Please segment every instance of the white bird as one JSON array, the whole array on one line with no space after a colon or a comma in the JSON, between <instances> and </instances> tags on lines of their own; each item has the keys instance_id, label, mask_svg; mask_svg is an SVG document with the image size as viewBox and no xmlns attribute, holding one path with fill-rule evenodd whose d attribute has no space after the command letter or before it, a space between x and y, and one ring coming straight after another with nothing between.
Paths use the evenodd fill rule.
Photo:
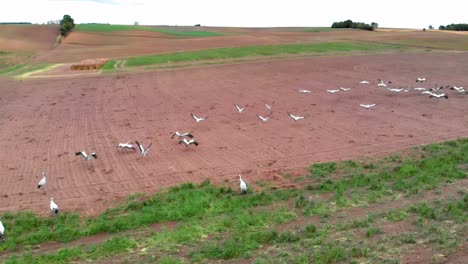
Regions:
<instances>
[{"instance_id":1,"label":"white bird","mask_svg":"<svg viewBox=\"0 0 468 264\"><path fill-rule=\"evenodd\" d=\"M43 172L43 177L38 183L37 188L39 189L43 187L46 183L46 179L47 177L45 172Z\"/></svg>"},{"instance_id":2,"label":"white bird","mask_svg":"<svg viewBox=\"0 0 468 264\"><path fill-rule=\"evenodd\" d=\"M132 143L131 145L130 142L126 142L128 143L119 143L117 147L119 148L126 149L130 149L134 150L135 148Z\"/></svg>"},{"instance_id":3,"label":"white bird","mask_svg":"<svg viewBox=\"0 0 468 264\"><path fill-rule=\"evenodd\" d=\"M238 112L238 113L242 113L247 106L246 104L244 107L241 107L236 104L234 104Z\"/></svg>"},{"instance_id":4,"label":"white bird","mask_svg":"<svg viewBox=\"0 0 468 264\"><path fill-rule=\"evenodd\" d=\"M413 90L418 91L426 91L426 88L420 87L416 87L418 88L413 88Z\"/></svg>"},{"instance_id":5,"label":"white bird","mask_svg":"<svg viewBox=\"0 0 468 264\"><path fill-rule=\"evenodd\" d=\"M50 200L50 207L51 213L54 213L52 214L57 215L59 211L59 207L58 206L54 201L53 197L51 197Z\"/></svg>"},{"instance_id":6,"label":"white bird","mask_svg":"<svg viewBox=\"0 0 468 264\"><path fill-rule=\"evenodd\" d=\"M437 92L442 89L446 87L442 86L440 86L436 85L436 87L428 89L430 90L428 91L432 91Z\"/></svg>"},{"instance_id":7,"label":"white bird","mask_svg":"<svg viewBox=\"0 0 468 264\"><path fill-rule=\"evenodd\" d=\"M267 109L271 110L272 106L275 102L274 100L271 105L266 104L264 105L268 108Z\"/></svg>"},{"instance_id":8,"label":"white bird","mask_svg":"<svg viewBox=\"0 0 468 264\"><path fill-rule=\"evenodd\" d=\"M191 114L191 115L197 123L200 122L201 122L208 118L209 117L198 117L192 113Z\"/></svg>"},{"instance_id":9,"label":"white bird","mask_svg":"<svg viewBox=\"0 0 468 264\"><path fill-rule=\"evenodd\" d=\"M3 224L1 220L0 221L0 240L3 240L4 235L4 231L5 229Z\"/></svg>"},{"instance_id":10,"label":"white bird","mask_svg":"<svg viewBox=\"0 0 468 264\"><path fill-rule=\"evenodd\" d=\"M288 115L292 118L293 118L294 121L298 121L305 118L307 116L297 116L292 114L288 112Z\"/></svg>"},{"instance_id":11,"label":"white bird","mask_svg":"<svg viewBox=\"0 0 468 264\"><path fill-rule=\"evenodd\" d=\"M386 88L390 91L393 92L397 92L398 93L406 89L402 88L399 88L401 89L395 88Z\"/></svg>"},{"instance_id":12,"label":"white bird","mask_svg":"<svg viewBox=\"0 0 468 264\"><path fill-rule=\"evenodd\" d=\"M325 90L330 93L335 93L341 91L339 90Z\"/></svg>"},{"instance_id":13,"label":"white bird","mask_svg":"<svg viewBox=\"0 0 468 264\"><path fill-rule=\"evenodd\" d=\"M417 77L416 82L425 82L426 80L426 78L418 78Z\"/></svg>"},{"instance_id":14,"label":"white bird","mask_svg":"<svg viewBox=\"0 0 468 264\"><path fill-rule=\"evenodd\" d=\"M152 145L152 144L151 142L145 150L144 146L137 141L135 141L137 145L138 146L141 153L143 157L147 157L146 156L148 152L148 151Z\"/></svg>"},{"instance_id":15,"label":"white bird","mask_svg":"<svg viewBox=\"0 0 468 264\"><path fill-rule=\"evenodd\" d=\"M256 116L257 116L261 121L266 122L270 119L269 118L268 116L262 116L257 114Z\"/></svg>"},{"instance_id":16,"label":"white bird","mask_svg":"<svg viewBox=\"0 0 468 264\"><path fill-rule=\"evenodd\" d=\"M98 159L97 158L96 152L95 154L94 152L89 155L84 151L79 151L81 152L76 152L75 155L77 156L82 155L82 156L86 162L87 161L90 160L92 158Z\"/></svg>"},{"instance_id":17,"label":"white bird","mask_svg":"<svg viewBox=\"0 0 468 264\"><path fill-rule=\"evenodd\" d=\"M459 92L460 93L465 92L466 94L466 89L465 91L464 87L460 87L454 86L449 89L451 90L455 90Z\"/></svg>"},{"instance_id":18,"label":"white bird","mask_svg":"<svg viewBox=\"0 0 468 264\"><path fill-rule=\"evenodd\" d=\"M177 131L172 135L171 139L172 139L176 136L181 137L186 137L193 138L193 134L191 132L181 133L178 131Z\"/></svg>"},{"instance_id":19,"label":"white bird","mask_svg":"<svg viewBox=\"0 0 468 264\"><path fill-rule=\"evenodd\" d=\"M242 177L239 173L238 177L239 175L240 184L240 188L241 192L245 194L246 192L247 194L247 185L245 181L243 181Z\"/></svg>"},{"instance_id":20,"label":"white bird","mask_svg":"<svg viewBox=\"0 0 468 264\"><path fill-rule=\"evenodd\" d=\"M369 109L375 106L377 104L360 104L360 106L365 107L363 108Z\"/></svg>"},{"instance_id":21,"label":"white bird","mask_svg":"<svg viewBox=\"0 0 468 264\"><path fill-rule=\"evenodd\" d=\"M387 87L387 85L393 83L390 81L384 82L383 80L379 79L377 80L381 83L377 84L378 87Z\"/></svg>"},{"instance_id":22,"label":"white bird","mask_svg":"<svg viewBox=\"0 0 468 264\"><path fill-rule=\"evenodd\" d=\"M424 91L420 94L432 94L432 92L430 91Z\"/></svg>"},{"instance_id":23,"label":"white bird","mask_svg":"<svg viewBox=\"0 0 468 264\"><path fill-rule=\"evenodd\" d=\"M194 139L187 140L187 138L182 139L184 140L179 141L179 145L180 144L184 143L186 147L187 147L192 144L196 145L197 146L200 144Z\"/></svg>"},{"instance_id":24,"label":"white bird","mask_svg":"<svg viewBox=\"0 0 468 264\"><path fill-rule=\"evenodd\" d=\"M435 97L435 98L439 99L443 98L448 99L448 95L444 94L445 93L439 94L432 93L429 98Z\"/></svg>"},{"instance_id":25,"label":"white bird","mask_svg":"<svg viewBox=\"0 0 468 264\"><path fill-rule=\"evenodd\" d=\"M340 89L343 91L347 91L351 89L352 88L345 88L341 87Z\"/></svg>"},{"instance_id":26,"label":"white bird","mask_svg":"<svg viewBox=\"0 0 468 264\"><path fill-rule=\"evenodd\" d=\"M371 82L367 81L361 81L360 84L369 84Z\"/></svg>"},{"instance_id":27,"label":"white bird","mask_svg":"<svg viewBox=\"0 0 468 264\"><path fill-rule=\"evenodd\" d=\"M298 91L301 93L311 93L311 91L309 90L302 89Z\"/></svg>"}]
</instances>

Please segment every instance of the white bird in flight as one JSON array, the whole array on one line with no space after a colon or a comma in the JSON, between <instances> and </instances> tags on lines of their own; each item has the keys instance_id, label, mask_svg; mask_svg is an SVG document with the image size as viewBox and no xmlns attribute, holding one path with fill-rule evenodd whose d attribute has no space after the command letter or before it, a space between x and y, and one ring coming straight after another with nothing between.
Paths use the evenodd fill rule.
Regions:
<instances>
[{"instance_id":1,"label":"white bird in flight","mask_svg":"<svg viewBox=\"0 0 468 264\"><path fill-rule=\"evenodd\" d=\"M426 80L426 78L418 78L417 77L416 82L425 82Z\"/></svg>"},{"instance_id":2,"label":"white bird in flight","mask_svg":"<svg viewBox=\"0 0 468 264\"><path fill-rule=\"evenodd\" d=\"M288 114L294 121L298 121L305 118L307 116L297 116L292 114L288 112Z\"/></svg>"},{"instance_id":3,"label":"white bird in flight","mask_svg":"<svg viewBox=\"0 0 468 264\"><path fill-rule=\"evenodd\" d=\"M435 97L435 98L439 99L443 98L448 99L448 95L444 94L445 93L440 94L432 93L429 98Z\"/></svg>"},{"instance_id":4,"label":"white bird in flight","mask_svg":"<svg viewBox=\"0 0 468 264\"><path fill-rule=\"evenodd\" d=\"M387 87L387 85L393 83L390 81L384 82L383 80L379 79L377 80L381 83L377 84L378 87Z\"/></svg>"},{"instance_id":5,"label":"white bird in flight","mask_svg":"<svg viewBox=\"0 0 468 264\"><path fill-rule=\"evenodd\" d=\"M242 113L247 106L246 104L244 107L242 107L238 106L240 105L234 104L236 108L238 113Z\"/></svg>"},{"instance_id":6,"label":"white bird in flight","mask_svg":"<svg viewBox=\"0 0 468 264\"><path fill-rule=\"evenodd\" d=\"M43 177L38 183L37 188L39 189L45 186L46 182L46 179L47 177L45 172L43 172Z\"/></svg>"},{"instance_id":7,"label":"white bird in flight","mask_svg":"<svg viewBox=\"0 0 468 264\"><path fill-rule=\"evenodd\" d=\"M81 151L79 152L75 152L76 157L77 156L81 155L84 159L86 161L90 160L92 158L97 159L97 156L95 152L94 154L94 152L88 155L85 151Z\"/></svg>"},{"instance_id":8,"label":"white bird in flight","mask_svg":"<svg viewBox=\"0 0 468 264\"><path fill-rule=\"evenodd\" d=\"M325 90L330 93L335 93L341 91L339 90Z\"/></svg>"},{"instance_id":9,"label":"white bird in flight","mask_svg":"<svg viewBox=\"0 0 468 264\"><path fill-rule=\"evenodd\" d=\"M310 90L302 89L298 91L301 93L311 93L311 91Z\"/></svg>"},{"instance_id":10,"label":"white bird in flight","mask_svg":"<svg viewBox=\"0 0 468 264\"><path fill-rule=\"evenodd\" d=\"M343 91L347 91L351 89L352 88L345 88L341 87L339 88Z\"/></svg>"},{"instance_id":11,"label":"white bird in flight","mask_svg":"<svg viewBox=\"0 0 468 264\"><path fill-rule=\"evenodd\" d=\"M186 137L193 138L193 134L191 132L181 133L178 131L176 131L171 137L172 140L175 136L182 137Z\"/></svg>"},{"instance_id":12,"label":"white bird in flight","mask_svg":"<svg viewBox=\"0 0 468 264\"><path fill-rule=\"evenodd\" d=\"M369 84L371 82L367 81L361 81L360 84Z\"/></svg>"},{"instance_id":13,"label":"white bird in flight","mask_svg":"<svg viewBox=\"0 0 468 264\"><path fill-rule=\"evenodd\" d=\"M451 90L455 90L459 92L460 93L464 92L467 93L465 89L463 88L465 87L460 87L454 86L449 89Z\"/></svg>"},{"instance_id":14,"label":"white bird in flight","mask_svg":"<svg viewBox=\"0 0 468 264\"><path fill-rule=\"evenodd\" d=\"M247 193L247 185L245 181L243 180L241 175L239 173L238 177L239 175L240 185L240 189L243 194Z\"/></svg>"},{"instance_id":15,"label":"white bird in flight","mask_svg":"<svg viewBox=\"0 0 468 264\"><path fill-rule=\"evenodd\" d=\"M147 157L146 156L148 152L148 151L152 145L152 143L149 144L147 148L143 148L145 147L137 141L135 141L138 147L139 147L140 153L141 153L143 157Z\"/></svg>"},{"instance_id":16,"label":"white bird in flight","mask_svg":"<svg viewBox=\"0 0 468 264\"><path fill-rule=\"evenodd\" d=\"M135 148L132 143L131 145L130 142L126 142L128 143L120 143L116 146L119 148L126 149L130 149L134 150Z\"/></svg>"},{"instance_id":17,"label":"white bird in flight","mask_svg":"<svg viewBox=\"0 0 468 264\"><path fill-rule=\"evenodd\" d=\"M397 92L398 93L406 89L402 88L399 88L401 89L395 88L386 88L390 91L393 92Z\"/></svg>"},{"instance_id":18,"label":"white bird in flight","mask_svg":"<svg viewBox=\"0 0 468 264\"><path fill-rule=\"evenodd\" d=\"M413 88L413 90L418 91L426 91L426 88L420 87L416 87L418 88Z\"/></svg>"},{"instance_id":19,"label":"white bird in flight","mask_svg":"<svg viewBox=\"0 0 468 264\"><path fill-rule=\"evenodd\" d=\"M187 140L187 138L182 139L184 140L179 141L179 145L180 144L184 143L186 147L187 147L192 144L196 145L197 146L200 144L194 139Z\"/></svg>"},{"instance_id":20,"label":"white bird in flight","mask_svg":"<svg viewBox=\"0 0 468 264\"><path fill-rule=\"evenodd\" d=\"M192 113L191 114L191 115L197 123L200 122L201 122L208 118L209 117L198 117Z\"/></svg>"},{"instance_id":21,"label":"white bird in flight","mask_svg":"<svg viewBox=\"0 0 468 264\"><path fill-rule=\"evenodd\" d=\"M271 110L272 106L275 102L274 100L271 105L266 104L264 105L268 108L267 109Z\"/></svg>"},{"instance_id":22,"label":"white bird in flight","mask_svg":"<svg viewBox=\"0 0 468 264\"><path fill-rule=\"evenodd\" d=\"M57 215L59 211L59 207L58 206L54 201L53 197L51 197L50 200L50 207L51 213L54 213L52 214Z\"/></svg>"},{"instance_id":23,"label":"white bird in flight","mask_svg":"<svg viewBox=\"0 0 468 264\"><path fill-rule=\"evenodd\" d=\"M363 108L369 109L375 106L377 104L360 104L360 106L365 107Z\"/></svg>"},{"instance_id":24,"label":"white bird in flight","mask_svg":"<svg viewBox=\"0 0 468 264\"><path fill-rule=\"evenodd\" d=\"M263 122L267 122L269 120L269 116L262 116L257 114L256 116Z\"/></svg>"}]
</instances>

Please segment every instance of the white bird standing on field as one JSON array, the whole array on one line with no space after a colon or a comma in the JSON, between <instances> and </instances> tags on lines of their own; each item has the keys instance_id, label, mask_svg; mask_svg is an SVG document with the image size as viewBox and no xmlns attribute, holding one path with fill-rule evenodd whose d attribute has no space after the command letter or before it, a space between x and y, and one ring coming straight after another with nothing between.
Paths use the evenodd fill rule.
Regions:
<instances>
[{"instance_id":1,"label":"white bird standing on field","mask_svg":"<svg viewBox=\"0 0 468 264\"><path fill-rule=\"evenodd\" d=\"M363 108L369 109L375 106L377 104L360 104L360 106L365 107Z\"/></svg>"},{"instance_id":2,"label":"white bird standing on field","mask_svg":"<svg viewBox=\"0 0 468 264\"><path fill-rule=\"evenodd\" d=\"M126 142L128 143L119 143L117 147L119 148L126 149L130 149L135 150L135 148L132 143L131 145L130 142Z\"/></svg>"},{"instance_id":3,"label":"white bird standing on field","mask_svg":"<svg viewBox=\"0 0 468 264\"><path fill-rule=\"evenodd\" d=\"M330 93L335 93L341 91L339 90L325 90Z\"/></svg>"},{"instance_id":4,"label":"white bird standing on field","mask_svg":"<svg viewBox=\"0 0 468 264\"><path fill-rule=\"evenodd\" d=\"M239 173L238 177L239 175L240 185L240 189L243 194L247 193L247 185L245 181L243 180L241 175Z\"/></svg>"},{"instance_id":5,"label":"white bird standing on field","mask_svg":"<svg viewBox=\"0 0 468 264\"><path fill-rule=\"evenodd\" d=\"M361 81L360 84L370 84L370 82L368 81Z\"/></svg>"},{"instance_id":6,"label":"white bird standing on field","mask_svg":"<svg viewBox=\"0 0 468 264\"><path fill-rule=\"evenodd\" d=\"M417 77L416 82L425 82L426 80L426 78L418 78Z\"/></svg>"},{"instance_id":7,"label":"white bird standing on field","mask_svg":"<svg viewBox=\"0 0 468 264\"><path fill-rule=\"evenodd\" d=\"M302 89L298 91L301 93L311 93L311 91L310 90Z\"/></svg>"},{"instance_id":8,"label":"white bird standing on field","mask_svg":"<svg viewBox=\"0 0 468 264\"><path fill-rule=\"evenodd\" d=\"M147 157L146 156L148 152L148 151L152 145L152 143L150 143L148 147L145 150L144 146L137 141L135 141L138 146L141 153L143 157Z\"/></svg>"},{"instance_id":9,"label":"white bird standing on field","mask_svg":"<svg viewBox=\"0 0 468 264\"><path fill-rule=\"evenodd\" d=\"M43 177L38 183L37 188L39 189L45 186L46 182L46 179L47 177L45 172L43 172Z\"/></svg>"},{"instance_id":10,"label":"white bird standing on field","mask_svg":"<svg viewBox=\"0 0 468 264\"><path fill-rule=\"evenodd\" d=\"M76 152L75 155L77 156L81 155L84 159L86 161L90 160L92 158L97 159L97 156L95 152L94 154L94 152L88 155L85 151L79 151L81 152Z\"/></svg>"},{"instance_id":11,"label":"white bird standing on field","mask_svg":"<svg viewBox=\"0 0 468 264\"><path fill-rule=\"evenodd\" d=\"M298 121L305 118L307 116L297 116L292 114L288 112L288 114L294 121Z\"/></svg>"},{"instance_id":12,"label":"white bird standing on field","mask_svg":"<svg viewBox=\"0 0 468 264\"><path fill-rule=\"evenodd\" d=\"M192 113L191 114L192 118L194 118L194 120L198 123L203 121L209 117L198 117Z\"/></svg>"},{"instance_id":13,"label":"white bird standing on field","mask_svg":"<svg viewBox=\"0 0 468 264\"><path fill-rule=\"evenodd\" d=\"M186 147L187 147L192 144L196 145L197 146L200 144L194 139L187 140L187 138L182 139L184 140L179 141L179 145L180 144L184 143Z\"/></svg>"},{"instance_id":14,"label":"white bird standing on field","mask_svg":"<svg viewBox=\"0 0 468 264\"><path fill-rule=\"evenodd\" d=\"M235 104L234 103L236 110L237 108L237 112L240 113L242 113L247 106L246 104L244 107L240 107L239 105Z\"/></svg>"},{"instance_id":15,"label":"white bird standing on field","mask_svg":"<svg viewBox=\"0 0 468 264\"><path fill-rule=\"evenodd\" d=\"M193 138L193 136L191 132L181 133L178 131L176 131L171 137L172 140L175 136L182 137L186 137Z\"/></svg>"},{"instance_id":16,"label":"white bird standing on field","mask_svg":"<svg viewBox=\"0 0 468 264\"><path fill-rule=\"evenodd\" d=\"M54 201L53 197L51 197L50 200L50 209L52 214L57 215L59 211L59 207L58 206Z\"/></svg>"},{"instance_id":17,"label":"white bird standing on field","mask_svg":"<svg viewBox=\"0 0 468 264\"><path fill-rule=\"evenodd\" d=\"M0 221L0 240L3 240L4 236L4 231L5 229L3 224L1 220Z\"/></svg>"}]
</instances>

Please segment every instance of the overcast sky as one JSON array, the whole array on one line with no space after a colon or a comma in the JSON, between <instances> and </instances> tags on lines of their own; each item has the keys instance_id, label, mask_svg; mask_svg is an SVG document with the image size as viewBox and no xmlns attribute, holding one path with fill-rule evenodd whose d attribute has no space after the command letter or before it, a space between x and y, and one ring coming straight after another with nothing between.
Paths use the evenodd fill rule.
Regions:
<instances>
[{"instance_id":1,"label":"overcast sky","mask_svg":"<svg viewBox=\"0 0 468 264\"><path fill-rule=\"evenodd\" d=\"M380 27L423 28L432 25L436 27L452 23L468 23L468 0L437 1L429 0L393 0L389 1L367 0L323 0L319 1L309 0L289 0L285 1L265 0L234 0L228 1L216 0L60 0L10 0L2 4L0 15L0 22L22 22L45 23L49 20L57 20L62 18L64 14L69 14L78 23L90 23L133 24L136 20L142 25L188 25L201 24L207 26L269 27L278 26L329 26L335 21L342 21L348 19L358 22L377 22Z\"/></svg>"}]
</instances>

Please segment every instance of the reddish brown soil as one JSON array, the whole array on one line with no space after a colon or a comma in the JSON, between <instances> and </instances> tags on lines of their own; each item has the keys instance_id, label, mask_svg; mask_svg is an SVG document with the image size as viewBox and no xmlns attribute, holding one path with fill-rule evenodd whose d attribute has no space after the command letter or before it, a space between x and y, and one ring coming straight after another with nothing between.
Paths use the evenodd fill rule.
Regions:
<instances>
[{"instance_id":1,"label":"reddish brown soil","mask_svg":"<svg viewBox=\"0 0 468 264\"><path fill-rule=\"evenodd\" d=\"M4 150L0 154L1 203L0 212L30 209L41 214L48 214L49 196L54 196L61 209L91 215L97 214L120 199L134 192L152 192L172 185L190 181L199 182L209 177L215 184L226 180L237 186L237 174L242 173L246 181L252 184L259 180L270 180L286 169L304 167L314 162L345 159L390 152L415 145L468 136L468 118L465 113L468 97L450 92L448 100L432 100L415 92L394 94L373 85L358 85L358 81L382 79L393 81L395 85L416 86L415 78L421 76L429 78L430 82L419 86L431 86L435 83L468 86L468 53L452 54L446 53L321 57L270 62L260 62L120 75L96 75L91 77L13 81L3 80L0 84L0 147ZM116 149L117 143L138 140L147 146L151 141L154 145L145 159L135 152ZM186 148L169 137L175 130L192 131L201 145ZM261 123L254 114L267 114L264 104L275 101L270 123ZM86 162L73 154L77 150L96 151L99 159ZM43 170L49 174L46 193L35 188ZM311 114L308 118L300 122L293 122L287 115L287 111L298 114ZM324 91L342 86L355 88L345 93L329 94ZM233 103L250 104L242 115L234 112ZM194 123L189 112L209 117L204 123ZM369 110L360 107L359 103L377 103L376 108ZM297 89L311 89L313 94L298 94Z\"/></svg>"},{"instance_id":2,"label":"reddish brown soil","mask_svg":"<svg viewBox=\"0 0 468 264\"><path fill-rule=\"evenodd\" d=\"M401 39L411 39L413 42L403 44L416 46L422 43L442 43L435 46L441 48L448 45L453 49L465 50L468 45L468 37L454 34L446 34L438 32L399 31L371 32L359 30L351 30L320 32L306 32L302 29L275 28L269 29L241 28L205 28L209 31L218 31L227 35L212 37L188 37L168 35L156 32L138 31L96 32L74 31L58 46L52 50L42 53L35 58L35 62L66 63L102 57L111 58L117 58L144 55L187 51L227 47L296 43L312 43L336 41L365 41L389 43L401 43Z\"/></svg>"},{"instance_id":3,"label":"reddish brown soil","mask_svg":"<svg viewBox=\"0 0 468 264\"><path fill-rule=\"evenodd\" d=\"M48 50L52 48L59 33L59 25L0 25L0 51L35 51Z\"/></svg>"}]
</instances>

